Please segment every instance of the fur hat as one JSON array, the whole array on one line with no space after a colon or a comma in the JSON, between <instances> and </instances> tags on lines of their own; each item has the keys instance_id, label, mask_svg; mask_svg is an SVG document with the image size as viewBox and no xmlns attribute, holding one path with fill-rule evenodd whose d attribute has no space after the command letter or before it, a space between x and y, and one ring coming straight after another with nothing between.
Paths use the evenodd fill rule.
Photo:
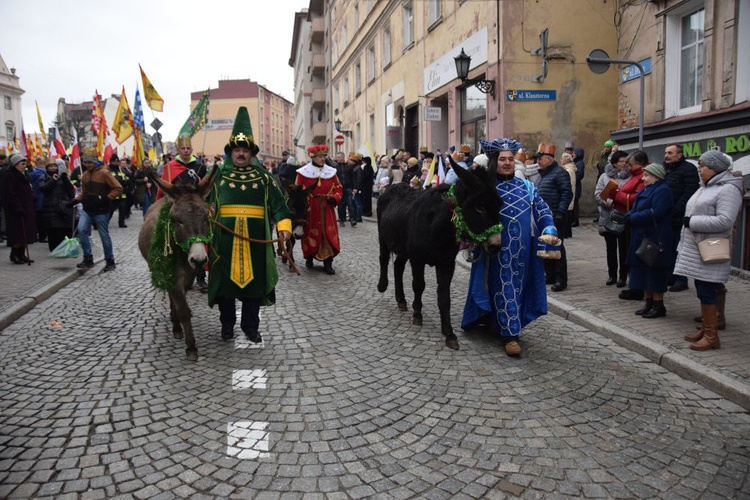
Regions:
<instances>
[{"instance_id":1,"label":"fur hat","mask_svg":"<svg viewBox=\"0 0 750 500\"><path fill-rule=\"evenodd\" d=\"M699 162L701 162L707 167L716 173L720 173L728 169L731 165L731 161L726 155L719 151L715 150L708 150L699 157Z\"/></svg>"},{"instance_id":2,"label":"fur hat","mask_svg":"<svg viewBox=\"0 0 750 500\"><path fill-rule=\"evenodd\" d=\"M486 168L488 165L489 159L487 155L485 154L480 154L476 156L475 156L473 160L473 162L482 167Z\"/></svg>"},{"instance_id":3,"label":"fur hat","mask_svg":"<svg viewBox=\"0 0 750 500\"><path fill-rule=\"evenodd\" d=\"M22 161L27 161L26 157L20 154L13 154L10 159L10 164L13 168L14 167L19 163Z\"/></svg>"}]
</instances>

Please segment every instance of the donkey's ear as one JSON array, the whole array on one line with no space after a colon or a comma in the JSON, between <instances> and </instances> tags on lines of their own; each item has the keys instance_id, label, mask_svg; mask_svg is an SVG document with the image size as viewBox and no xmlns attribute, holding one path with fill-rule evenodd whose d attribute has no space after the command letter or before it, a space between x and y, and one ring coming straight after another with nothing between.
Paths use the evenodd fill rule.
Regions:
<instances>
[{"instance_id":1,"label":"donkey's ear","mask_svg":"<svg viewBox=\"0 0 750 500\"><path fill-rule=\"evenodd\" d=\"M206 198L212 188L213 184L217 177L220 169L218 167L214 167L210 174L201 180L198 186L198 192L201 198Z\"/></svg>"},{"instance_id":2,"label":"donkey's ear","mask_svg":"<svg viewBox=\"0 0 750 500\"><path fill-rule=\"evenodd\" d=\"M160 178L157 174L156 170L152 168L145 171L150 180L156 184L159 189L167 196L172 199L172 193L174 188L173 184L166 181Z\"/></svg>"},{"instance_id":3,"label":"donkey's ear","mask_svg":"<svg viewBox=\"0 0 750 500\"><path fill-rule=\"evenodd\" d=\"M474 185L478 180L476 176L471 172L456 163L452 156L449 156L449 161L459 180L460 180L468 186Z\"/></svg>"}]
</instances>

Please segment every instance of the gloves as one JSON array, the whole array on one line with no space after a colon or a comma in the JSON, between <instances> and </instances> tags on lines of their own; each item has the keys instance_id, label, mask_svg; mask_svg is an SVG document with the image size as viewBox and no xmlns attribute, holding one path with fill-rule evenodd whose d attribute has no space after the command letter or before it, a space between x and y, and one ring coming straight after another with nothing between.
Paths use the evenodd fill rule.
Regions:
<instances>
[{"instance_id":1,"label":"gloves","mask_svg":"<svg viewBox=\"0 0 750 500\"><path fill-rule=\"evenodd\" d=\"M554 221L556 226L558 226L564 223L566 217L560 214L555 214L554 217Z\"/></svg>"},{"instance_id":2,"label":"gloves","mask_svg":"<svg viewBox=\"0 0 750 500\"><path fill-rule=\"evenodd\" d=\"M683 224L685 228L689 228L690 221L691 217L689 216L687 216L683 218Z\"/></svg>"},{"instance_id":3,"label":"gloves","mask_svg":"<svg viewBox=\"0 0 750 500\"><path fill-rule=\"evenodd\" d=\"M329 197L327 200L327 202L331 205L335 207L336 206L338 202L337 201L334 197Z\"/></svg>"}]
</instances>

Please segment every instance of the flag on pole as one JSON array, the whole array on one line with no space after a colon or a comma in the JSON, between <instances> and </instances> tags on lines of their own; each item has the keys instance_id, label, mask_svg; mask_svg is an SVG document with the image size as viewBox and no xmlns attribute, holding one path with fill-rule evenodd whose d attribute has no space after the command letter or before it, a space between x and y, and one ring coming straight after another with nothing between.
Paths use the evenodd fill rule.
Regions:
<instances>
[{"instance_id":1,"label":"flag on pole","mask_svg":"<svg viewBox=\"0 0 750 500\"><path fill-rule=\"evenodd\" d=\"M81 166L81 158L80 149L78 141L77 131L75 127L73 127L73 142L70 155L69 156L70 159L69 164L71 171L72 171Z\"/></svg>"},{"instance_id":2,"label":"flag on pole","mask_svg":"<svg viewBox=\"0 0 750 500\"><path fill-rule=\"evenodd\" d=\"M115 135L115 139L119 145L121 144L126 140L133 135L133 116L128 103L124 87L123 87L119 102L112 129Z\"/></svg>"},{"instance_id":3,"label":"flag on pole","mask_svg":"<svg viewBox=\"0 0 750 500\"><path fill-rule=\"evenodd\" d=\"M42 137L45 143L47 142L47 139L44 127L42 118L40 112L39 106L37 101L35 101L38 120L39 127L42 135Z\"/></svg>"},{"instance_id":4,"label":"flag on pole","mask_svg":"<svg viewBox=\"0 0 750 500\"><path fill-rule=\"evenodd\" d=\"M442 184L445 180L446 174L442 155L437 154L434 158L430 166L428 174L423 184L423 188L427 188L433 186L433 180L436 185Z\"/></svg>"},{"instance_id":5,"label":"flag on pole","mask_svg":"<svg viewBox=\"0 0 750 500\"><path fill-rule=\"evenodd\" d=\"M164 102L146 75L139 63L139 68L141 73L142 81L144 88L144 98L150 108L154 111L163 111L163 106Z\"/></svg>"},{"instance_id":6,"label":"flag on pole","mask_svg":"<svg viewBox=\"0 0 750 500\"><path fill-rule=\"evenodd\" d=\"M109 133L104 128L104 147L102 155L102 159L105 165L109 164L109 161L115 151L110 140Z\"/></svg>"},{"instance_id":7,"label":"flag on pole","mask_svg":"<svg viewBox=\"0 0 750 500\"><path fill-rule=\"evenodd\" d=\"M158 157L156 151L156 150L153 146L149 149L148 153L148 157L152 164L156 165L158 162Z\"/></svg>"},{"instance_id":8,"label":"flag on pole","mask_svg":"<svg viewBox=\"0 0 750 500\"><path fill-rule=\"evenodd\" d=\"M134 135L134 141L133 150L132 154L131 159L132 164L137 168L141 168L143 160L145 157L140 130L136 127Z\"/></svg>"},{"instance_id":9,"label":"flag on pole","mask_svg":"<svg viewBox=\"0 0 750 500\"><path fill-rule=\"evenodd\" d=\"M27 144L27 139L24 128L23 120L21 118L21 127L20 140L18 149L19 153L26 157L29 162L32 160L29 156Z\"/></svg>"},{"instance_id":10,"label":"flag on pole","mask_svg":"<svg viewBox=\"0 0 750 500\"><path fill-rule=\"evenodd\" d=\"M53 156L53 147L56 158L57 157L65 156L66 152L59 129L57 127L53 127L55 136L50 138L50 158L54 157Z\"/></svg>"},{"instance_id":11,"label":"flag on pole","mask_svg":"<svg viewBox=\"0 0 750 500\"><path fill-rule=\"evenodd\" d=\"M142 136L145 132L145 126L140 94L139 88L137 84L137 86L134 101L134 108L133 113L134 125L135 129L140 131Z\"/></svg>"},{"instance_id":12,"label":"flag on pole","mask_svg":"<svg viewBox=\"0 0 750 500\"><path fill-rule=\"evenodd\" d=\"M91 128L94 133L98 137L99 132L103 116L104 116L102 102L100 94L99 96L98 89L95 93L92 104L91 123Z\"/></svg>"},{"instance_id":13,"label":"flag on pole","mask_svg":"<svg viewBox=\"0 0 750 500\"><path fill-rule=\"evenodd\" d=\"M177 137L187 136L191 137L195 135L206 122L207 120L209 104L209 96L210 88L204 92L202 97L197 104L182 127Z\"/></svg>"},{"instance_id":14,"label":"flag on pole","mask_svg":"<svg viewBox=\"0 0 750 500\"><path fill-rule=\"evenodd\" d=\"M361 154L362 154L363 157L369 156L374 162L374 153L370 142L368 137L365 141L360 147L357 152Z\"/></svg>"},{"instance_id":15,"label":"flag on pole","mask_svg":"<svg viewBox=\"0 0 750 500\"><path fill-rule=\"evenodd\" d=\"M446 178L446 171L442 155L439 155L437 165L437 177L438 175L437 184L439 185L444 183Z\"/></svg>"}]
</instances>

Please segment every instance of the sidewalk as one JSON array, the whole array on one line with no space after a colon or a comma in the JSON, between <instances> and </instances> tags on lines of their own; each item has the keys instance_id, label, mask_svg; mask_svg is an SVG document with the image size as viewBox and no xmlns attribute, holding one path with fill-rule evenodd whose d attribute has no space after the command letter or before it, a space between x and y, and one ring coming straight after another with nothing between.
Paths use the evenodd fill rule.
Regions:
<instances>
[{"instance_id":1,"label":"sidewalk","mask_svg":"<svg viewBox=\"0 0 750 500\"><path fill-rule=\"evenodd\" d=\"M573 237L565 241L567 253L569 282L566 290L559 293L548 291L549 312L563 317L577 324L611 339L620 345L643 356L682 377L693 381L750 410L750 306L750 280L732 276L726 286L728 290L726 307L727 329L719 332L722 349L702 352L691 351L683 336L687 333L693 333L697 324L692 319L701 312L692 281L689 290L677 293L666 292L664 301L668 312L666 318L644 319L634 314L643 302L618 299L620 288L604 285L607 278L605 243L589 217L582 226L574 229Z\"/></svg>"},{"instance_id":2,"label":"sidewalk","mask_svg":"<svg viewBox=\"0 0 750 500\"><path fill-rule=\"evenodd\" d=\"M0 287L0 334L9 325L21 317L37 305L50 297L83 274L95 274L103 269L103 257L100 238L96 231L92 231L93 252L96 266L86 271L78 271L75 265L82 261L82 255L75 259L71 258L61 259L49 257L49 249L47 243L35 243L29 246L29 253L34 262L31 266L14 264L9 260L10 248L4 245L0 246L0 268L3 283ZM137 235L142 222L142 215L140 210L133 209L133 214L127 223L129 228L118 228L116 216L109 226L115 253L115 260L119 264L134 251L140 259L136 244Z\"/></svg>"},{"instance_id":3,"label":"sidewalk","mask_svg":"<svg viewBox=\"0 0 750 500\"><path fill-rule=\"evenodd\" d=\"M699 304L692 282L688 291L665 294L666 317L651 320L638 317L633 312L640 307L641 302L619 300L620 288L604 286L607 278L605 243L589 220L574 230L574 237L566 241L569 272L569 287L561 293L548 292L549 311L610 339L627 349L636 352L679 376L694 381L750 411L750 306L750 280L733 276L726 285L728 290L726 307L727 329L719 332L722 347L718 350L699 352L690 351L688 342L682 340L683 334L695 331L693 317L699 313ZM46 244L36 243L29 248L35 262L31 266L12 264L8 257L10 249L6 247L6 255L0 261L4 283L0 290L0 331L82 274L74 267L81 259L55 259L49 257ZM117 262L121 263L130 258L140 258L135 244L140 226L140 212L135 211L124 230L110 224ZM93 274L101 271L103 258L98 234L93 234L94 254L97 265L86 273ZM468 265L459 254L457 261L461 268L468 269ZM375 223L374 217L365 219Z\"/></svg>"}]
</instances>

